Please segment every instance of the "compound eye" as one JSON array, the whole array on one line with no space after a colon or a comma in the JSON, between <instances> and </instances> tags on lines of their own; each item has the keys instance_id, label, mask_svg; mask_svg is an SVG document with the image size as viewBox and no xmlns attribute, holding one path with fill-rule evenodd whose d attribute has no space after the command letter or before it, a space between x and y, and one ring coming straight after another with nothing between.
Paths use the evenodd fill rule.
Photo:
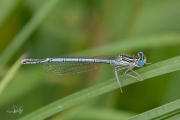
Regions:
<instances>
[{"instance_id":1,"label":"compound eye","mask_svg":"<svg viewBox=\"0 0 180 120\"><path fill-rule=\"evenodd\" d=\"M144 61L142 60L140 61L138 61L138 65L141 66L145 65L144 64Z\"/></svg>"},{"instance_id":2,"label":"compound eye","mask_svg":"<svg viewBox=\"0 0 180 120\"><path fill-rule=\"evenodd\" d=\"M140 62L141 61L145 59L144 53L143 52L139 52L138 54Z\"/></svg>"}]
</instances>

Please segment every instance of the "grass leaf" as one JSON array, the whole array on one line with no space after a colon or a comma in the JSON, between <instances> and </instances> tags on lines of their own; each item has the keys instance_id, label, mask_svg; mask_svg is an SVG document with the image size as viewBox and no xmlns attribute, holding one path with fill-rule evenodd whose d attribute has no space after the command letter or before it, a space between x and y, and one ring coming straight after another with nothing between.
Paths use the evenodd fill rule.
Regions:
<instances>
[{"instance_id":1,"label":"grass leaf","mask_svg":"<svg viewBox=\"0 0 180 120\"><path fill-rule=\"evenodd\" d=\"M25 54L21 56L10 69L7 73L2 79L0 82L0 96L4 90L11 81L16 74L21 65L21 63L20 63L22 59L26 58L27 54L26 56Z\"/></svg>"},{"instance_id":2,"label":"grass leaf","mask_svg":"<svg viewBox=\"0 0 180 120\"><path fill-rule=\"evenodd\" d=\"M167 104L151 110L146 112L133 117L128 120L139 120L154 119L167 119L167 118L175 115L180 113L180 109L179 111L180 105L180 100L178 100Z\"/></svg>"},{"instance_id":3,"label":"grass leaf","mask_svg":"<svg viewBox=\"0 0 180 120\"><path fill-rule=\"evenodd\" d=\"M41 7L32 17L28 23L24 26L14 38L12 41L3 52L0 56L0 69L3 68L3 67L9 60L18 49L20 49L20 48L27 39L36 29L42 22L49 13L59 1L60 0L49 0L51 1L46 1Z\"/></svg>"}]
</instances>

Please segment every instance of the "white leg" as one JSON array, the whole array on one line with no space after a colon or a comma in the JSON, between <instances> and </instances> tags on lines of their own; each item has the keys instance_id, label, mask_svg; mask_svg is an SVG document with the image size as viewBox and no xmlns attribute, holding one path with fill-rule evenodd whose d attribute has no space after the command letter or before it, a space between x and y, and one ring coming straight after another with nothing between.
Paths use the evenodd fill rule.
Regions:
<instances>
[{"instance_id":1,"label":"white leg","mask_svg":"<svg viewBox=\"0 0 180 120\"><path fill-rule=\"evenodd\" d=\"M120 91L123 93L121 84L119 80L118 75L116 68L115 67L114 72L115 76L120 88Z\"/></svg>"},{"instance_id":2,"label":"white leg","mask_svg":"<svg viewBox=\"0 0 180 120\"><path fill-rule=\"evenodd\" d=\"M137 79L142 82L143 81L141 76L136 72L133 70L132 69L131 67L127 69L124 73L126 75ZM130 70L135 74L139 77L137 77L126 73Z\"/></svg>"},{"instance_id":3,"label":"white leg","mask_svg":"<svg viewBox=\"0 0 180 120\"><path fill-rule=\"evenodd\" d=\"M127 69L127 67L117 66L116 66L113 68L117 70L115 71L121 71L119 70Z\"/></svg>"},{"instance_id":4,"label":"white leg","mask_svg":"<svg viewBox=\"0 0 180 120\"><path fill-rule=\"evenodd\" d=\"M126 67L128 66L124 67L120 66L115 66L114 68L114 72L115 76L120 88L120 90L123 94L122 87L120 81L118 77L118 73L117 72L124 69L128 69L123 73L126 75L137 79L142 82L143 81L141 76L136 72L133 70L131 70L135 67L131 66ZM138 77L128 74L127 73L130 69L132 72L138 76Z\"/></svg>"}]
</instances>

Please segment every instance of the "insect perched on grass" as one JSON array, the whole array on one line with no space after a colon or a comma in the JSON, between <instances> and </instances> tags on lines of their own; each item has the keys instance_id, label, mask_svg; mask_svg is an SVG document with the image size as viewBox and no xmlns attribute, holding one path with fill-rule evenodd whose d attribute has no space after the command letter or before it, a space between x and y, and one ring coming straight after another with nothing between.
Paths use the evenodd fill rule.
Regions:
<instances>
[{"instance_id":1,"label":"insect perched on grass","mask_svg":"<svg viewBox=\"0 0 180 120\"><path fill-rule=\"evenodd\" d=\"M142 79L140 75L132 69L135 67L141 67L145 65L143 64L149 64L147 63L146 62L146 58L143 52L138 52L138 56L133 56L121 54L121 55L114 57L106 56L88 57L63 57L55 58L37 59L26 59L22 60L22 64L31 64L44 63L44 69L49 73L60 75L70 74L74 74L78 73L85 72L95 69L101 64L109 64L114 66L114 72L115 76L120 88L120 89L122 93L122 88L120 81L118 77L118 71L125 69L126 69L124 73L126 75L137 79L140 81L142 81ZM127 71L132 71L136 76L128 74Z\"/></svg>"}]
</instances>

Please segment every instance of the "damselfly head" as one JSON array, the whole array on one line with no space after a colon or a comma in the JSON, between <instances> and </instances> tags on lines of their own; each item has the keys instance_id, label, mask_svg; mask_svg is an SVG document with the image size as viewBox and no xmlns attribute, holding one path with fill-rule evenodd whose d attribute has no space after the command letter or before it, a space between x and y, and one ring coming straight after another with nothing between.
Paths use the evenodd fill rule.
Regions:
<instances>
[{"instance_id":1,"label":"damselfly head","mask_svg":"<svg viewBox=\"0 0 180 120\"><path fill-rule=\"evenodd\" d=\"M138 64L139 66L143 66L146 62L146 58L143 52L139 52L138 55L139 59Z\"/></svg>"}]
</instances>

